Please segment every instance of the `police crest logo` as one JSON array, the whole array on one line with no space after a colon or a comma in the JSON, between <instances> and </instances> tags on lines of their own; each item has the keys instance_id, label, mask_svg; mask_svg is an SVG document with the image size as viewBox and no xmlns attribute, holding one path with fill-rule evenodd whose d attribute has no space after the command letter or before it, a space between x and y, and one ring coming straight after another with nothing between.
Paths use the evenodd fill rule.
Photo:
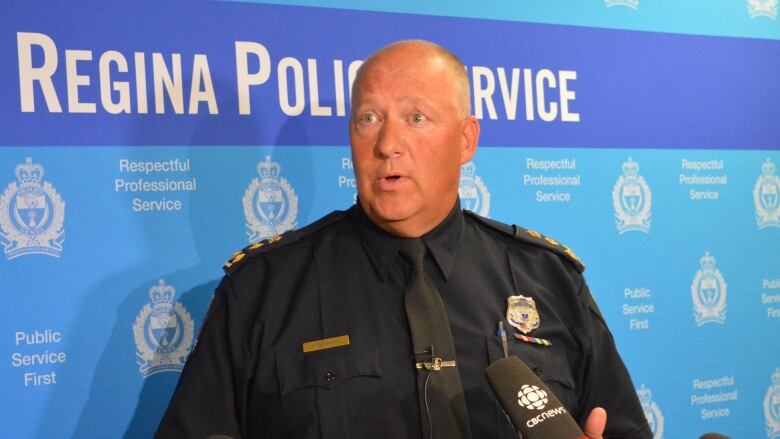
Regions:
<instances>
[{"instance_id":1,"label":"police crest logo","mask_svg":"<svg viewBox=\"0 0 780 439\"><path fill-rule=\"evenodd\" d=\"M643 385L637 391L637 395L640 401L645 416L653 434L653 439L663 439L664 427L664 418L660 409L655 402L652 401L652 392Z\"/></svg>"},{"instance_id":2,"label":"police crest logo","mask_svg":"<svg viewBox=\"0 0 780 439\"><path fill-rule=\"evenodd\" d=\"M536 307L535 302L532 298L519 295L517 296L509 296L507 299L507 310L506 317L509 324L525 334L529 333L540 326L540 318Z\"/></svg>"},{"instance_id":3,"label":"police crest logo","mask_svg":"<svg viewBox=\"0 0 780 439\"><path fill-rule=\"evenodd\" d=\"M630 231L638 231L649 233L650 229L650 223L652 195L648 185L644 179L639 173L639 164L630 158L622 166L623 175L619 176L612 191L613 205L616 217L617 229L620 234Z\"/></svg>"},{"instance_id":4,"label":"police crest logo","mask_svg":"<svg viewBox=\"0 0 780 439\"><path fill-rule=\"evenodd\" d=\"M754 18L760 16L765 16L773 19L777 19L777 14L778 0L747 0L748 11L751 18Z\"/></svg>"},{"instance_id":5,"label":"police crest logo","mask_svg":"<svg viewBox=\"0 0 780 439\"><path fill-rule=\"evenodd\" d=\"M772 384L768 389L764 401L764 413L766 422L767 436L770 439L780 439L780 367L772 375Z\"/></svg>"},{"instance_id":6,"label":"police crest logo","mask_svg":"<svg viewBox=\"0 0 780 439\"><path fill-rule=\"evenodd\" d=\"M280 235L285 232L292 229L296 224L298 198L287 180L280 177L281 167L278 162L272 162L270 156L266 156L265 161L258 163L257 170L260 178L254 178L247 188L243 197L243 204L249 243L256 242L270 236Z\"/></svg>"},{"instance_id":7,"label":"police crest logo","mask_svg":"<svg viewBox=\"0 0 780 439\"><path fill-rule=\"evenodd\" d=\"M41 254L57 257L61 255L64 238L64 215L65 203L49 181L43 181L44 169L40 164L34 164L28 156L25 163L16 166L15 171L18 182L10 183L0 198L0 242L2 242L7 259L13 259L19 256L31 254Z\"/></svg>"},{"instance_id":8,"label":"police crest logo","mask_svg":"<svg viewBox=\"0 0 780 439\"><path fill-rule=\"evenodd\" d=\"M757 226L761 229L768 227L780 227L780 177L776 175L776 168L774 163L768 157L766 161L761 167L762 173L759 177L754 187L753 195L756 212Z\"/></svg>"},{"instance_id":9,"label":"police crest logo","mask_svg":"<svg viewBox=\"0 0 780 439\"><path fill-rule=\"evenodd\" d=\"M691 292L693 301L695 320L698 327L708 323L715 323L724 324L726 317L726 301L727 285L723 276L715 266L715 258L710 255L708 251L700 260L700 268L697 272L691 285Z\"/></svg>"},{"instance_id":10,"label":"police crest logo","mask_svg":"<svg viewBox=\"0 0 780 439\"><path fill-rule=\"evenodd\" d=\"M605 0L606 7L621 6L625 6L636 10L639 6L639 0Z\"/></svg>"},{"instance_id":11,"label":"police crest logo","mask_svg":"<svg viewBox=\"0 0 780 439\"><path fill-rule=\"evenodd\" d=\"M488 217L490 206L490 194L486 186L480 177L476 175L476 167L471 161L461 166L461 173L460 182L458 190L459 196L464 209L469 210L483 217Z\"/></svg>"},{"instance_id":12,"label":"police crest logo","mask_svg":"<svg viewBox=\"0 0 780 439\"><path fill-rule=\"evenodd\" d=\"M193 347L194 333L194 327L193 320L184 306L174 299L176 292L173 286L165 284L164 280L160 279L158 284L149 289L151 304L146 303L137 317L133 326L134 337L137 350L136 357L142 378L161 372L177 372L181 371L190 352Z\"/></svg>"}]
</instances>

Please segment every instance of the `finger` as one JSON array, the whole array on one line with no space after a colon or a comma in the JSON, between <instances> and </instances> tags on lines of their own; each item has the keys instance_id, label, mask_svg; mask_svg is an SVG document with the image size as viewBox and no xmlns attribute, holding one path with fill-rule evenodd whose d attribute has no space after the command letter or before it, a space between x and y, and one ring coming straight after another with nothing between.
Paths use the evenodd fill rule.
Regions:
<instances>
[{"instance_id":1,"label":"finger","mask_svg":"<svg viewBox=\"0 0 780 439\"><path fill-rule=\"evenodd\" d=\"M601 439L606 426L607 414L605 410L600 407L596 407L590 413L584 427L584 434L590 439Z\"/></svg>"}]
</instances>

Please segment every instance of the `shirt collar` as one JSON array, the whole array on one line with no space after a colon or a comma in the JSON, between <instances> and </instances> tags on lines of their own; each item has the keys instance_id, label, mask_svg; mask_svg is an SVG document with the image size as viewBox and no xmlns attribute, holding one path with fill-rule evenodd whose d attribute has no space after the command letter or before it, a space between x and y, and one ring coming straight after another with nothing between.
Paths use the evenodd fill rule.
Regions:
<instances>
[{"instance_id":1,"label":"shirt collar","mask_svg":"<svg viewBox=\"0 0 780 439\"><path fill-rule=\"evenodd\" d=\"M348 217L357 227L362 245L378 275L384 280L406 238L395 236L385 231L372 222L363 210L359 202L348 211ZM465 223L458 198L449 214L441 223L428 233L422 236L423 241L445 280L448 280L454 266Z\"/></svg>"}]
</instances>

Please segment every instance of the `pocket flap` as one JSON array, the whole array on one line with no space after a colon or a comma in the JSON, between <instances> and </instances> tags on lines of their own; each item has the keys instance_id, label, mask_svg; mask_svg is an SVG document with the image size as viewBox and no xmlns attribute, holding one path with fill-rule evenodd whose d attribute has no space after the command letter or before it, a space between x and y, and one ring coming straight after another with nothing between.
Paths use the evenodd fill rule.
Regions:
<instances>
[{"instance_id":1,"label":"pocket flap","mask_svg":"<svg viewBox=\"0 0 780 439\"><path fill-rule=\"evenodd\" d=\"M360 376L381 377L377 350L373 348L366 349L353 344L349 346L307 353L300 352L277 352L276 357L276 364L280 387L281 395L284 396L296 390L307 387L313 387L332 388L349 379Z\"/></svg>"}]
</instances>

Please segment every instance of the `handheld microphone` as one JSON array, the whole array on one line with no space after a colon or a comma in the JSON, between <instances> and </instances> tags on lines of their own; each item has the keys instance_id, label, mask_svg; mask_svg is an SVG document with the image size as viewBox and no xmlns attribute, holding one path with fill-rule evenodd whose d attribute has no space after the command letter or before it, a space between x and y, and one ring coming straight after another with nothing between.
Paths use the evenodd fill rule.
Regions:
<instances>
[{"instance_id":1,"label":"handheld microphone","mask_svg":"<svg viewBox=\"0 0 780 439\"><path fill-rule=\"evenodd\" d=\"M486 368L486 375L494 393L516 431L521 432L524 438L533 439L587 439L568 411L561 403L549 388L517 357L511 356L497 361Z\"/></svg>"}]
</instances>

